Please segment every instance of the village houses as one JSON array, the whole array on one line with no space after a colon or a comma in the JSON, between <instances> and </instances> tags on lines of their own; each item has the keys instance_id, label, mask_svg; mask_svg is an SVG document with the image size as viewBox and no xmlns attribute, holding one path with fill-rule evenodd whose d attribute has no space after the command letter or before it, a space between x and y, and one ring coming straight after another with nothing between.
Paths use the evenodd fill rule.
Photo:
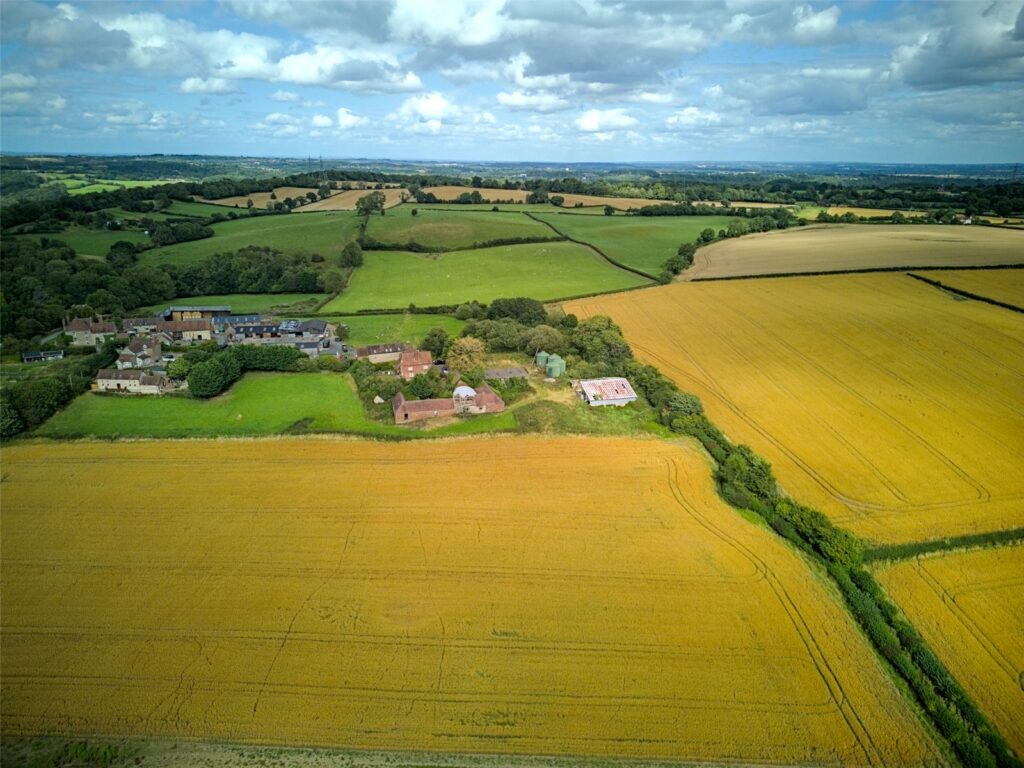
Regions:
<instances>
[{"instance_id":1,"label":"village houses","mask_svg":"<svg viewBox=\"0 0 1024 768\"><path fill-rule=\"evenodd\" d=\"M69 322L65 321L63 328L64 333L71 336L71 346L98 346L102 344L108 339L117 335L117 328L115 323L106 321L100 321L89 318L76 318Z\"/></svg>"}]
</instances>

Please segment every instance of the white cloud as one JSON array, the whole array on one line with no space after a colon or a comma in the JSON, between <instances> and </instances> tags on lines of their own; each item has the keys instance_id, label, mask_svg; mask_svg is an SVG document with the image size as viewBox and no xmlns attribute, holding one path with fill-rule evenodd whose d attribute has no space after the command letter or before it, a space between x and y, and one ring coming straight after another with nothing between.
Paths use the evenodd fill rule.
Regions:
<instances>
[{"instance_id":1,"label":"white cloud","mask_svg":"<svg viewBox=\"0 0 1024 768\"><path fill-rule=\"evenodd\" d=\"M671 127L683 127L706 126L716 124L722 122L722 116L718 113L713 111L701 109L693 106L689 106L667 118L666 124Z\"/></svg>"},{"instance_id":2,"label":"white cloud","mask_svg":"<svg viewBox=\"0 0 1024 768\"><path fill-rule=\"evenodd\" d=\"M60 96L58 96L45 102L45 105L48 110L58 112L64 110L67 104L66 99Z\"/></svg>"},{"instance_id":3,"label":"white cloud","mask_svg":"<svg viewBox=\"0 0 1024 768\"><path fill-rule=\"evenodd\" d=\"M7 73L0 77L0 88L7 89L27 89L34 88L37 84L37 80L34 76L18 73Z\"/></svg>"},{"instance_id":4,"label":"white cloud","mask_svg":"<svg viewBox=\"0 0 1024 768\"><path fill-rule=\"evenodd\" d=\"M527 93L519 89L510 93L504 92L499 92L496 97L498 103L508 109L541 112L551 112L570 108L571 104L566 100L548 92Z\"/></svg>"},{"instance_id":5,"label":"white cloud","mask_svg":"<svg viewBox=\"0 0 1024 768\"><path fill-rule=\"evenodd\" d=\"M595 133L605 133L611 131L633 127L638 124L638 120L628 114L621 108L614 108L605 110L591 109L580 115L575 121L576 126L580 131Z\"/></svg>"},{"instance_id":6,"label":"white cloud","mask_svg":"<svg viewBox=\"0 0 1024 768\"><path fill-rule=\"evenodd\" d=\"M411 97L405 100L399 110L399 115L406 117L413 116L425 121L437 121L452 117L458 113L458 108L441 93L435 91L421 96Z\"/></svg>"},{"instance_id":7,"label":"white cloud","mask_svg":"<svg viewBox=\"0 0 1024 768\"><path fill-rule=\"evenodd\" d=\"M805 5L794 8L793 13L794 24L793 29L793 36L797 41L808 43L821 42L827 40L837 28L841 12L839 7L834 5L827 9L815 13L810 5Z\"/></svg>"},{"instance_id":8,"label":"white cloud","mask_svg":"<svg viewBox=\"0 0 1024 768\"><path fill-rule=\"evenodd\" d=\"M334 122L329 116L317 114L313 116L311 120L311 125L315 128L326 128L334 126Z\"/></svg>"},{"instance_id":9,"label":"white cloud","mask_svg":"<svg viewBox=\"0 0 1024 768\"><path fill-rule=\"evenodd\" d=\"M530 90L537 89L552 89L569 87L573 84L570 75L566 74L535 76L526 74L526 69L534 63L531 56L525 52L521 52L510 58L504 69L505 75L519 88Z\"/></svg>"},{"instance_id":10,"label":"white cloud","mask_svg":"<svg viewBox=\"0 0 1024 768\"><path fill-rule=\"evenodd\" d=\"M388 26L393 35L402 41L422 41L434 44L452 43L463 46L479 46L495 42L500 38L508 21L501 13L506 0L397 0L388 21Z\"/></svg>"},{"instance_id":11,"label":"white cloud","mask_svg":"<svg viewBox=\"0 0 1024 768\"><path fill-rule=\"evenodd\" d=\"M313 50L294 54L281 58L276 67L275 80L303 85L318 85L356 91L379 92L404 92L420 90L423 86L420 78L413 72L404 70L396 58L386 51L367 48L363 50L330 45L315 45Z\"/></svg>"},{"instance_id":12,"label":"white cloud","mask_svg":"<svg viewBox=\"0 0 1024 768\"><path fill-rule=\"evenodd\" d=\"M278 112L274 112L266 115L261 122L268 125L295 125L301 122L300 119L294 116Z\"/></svg>"},{"instance_id":13,"label":"white cloud","mask_svg":"<svg viewBox=\"0 0 1024 768\"><path fill-rule=\"evenodd\" d=\"M209 78L189 77L182 81L179 87L180 93L191 94L224 94L237 92L237 86L233 82L223 78Z\"/></svg>"},{"instance_id":14,"label":"white cloud","mask_svg":"<svg viewBox=\"0 0 1024 768\"><path fill-rule=\"evenodd\" d=\"M457 66L440 69L442 75L453 82L462 83L478 81L497 80L501 75L501 68L493 63L479 62L463 62Z\"/></svg>"},{"instance_id":15,"label":"white cloud","mask_svg":"<svg viewBox=\"0 0 1024 768\"><path fill-rule=\"evenodd\" d=\"M673 95L668 93L645 91L642 91L631 94L627 98L631 101L643 103L660 104L670 104L673 100Z\"/></svg>"},{"instance_id":16,"label":"white cloud","mask_svg":"<svg viewBox=\"0 0 1024 768\"><path fill-rule=\"evenodd\" d=\"M368 123L368 119L354 114L347 108L342 107L337 110L337 124L340 129L345 130Z\"/></svg>"},{"instance_id":17,"label":"white cloud","mask_svg":"<svg viewBox=\"0 0 1024 768\"><path fill-rule=\"evenodd\" d=\"M300 98L299 94L292 92L281 90L277 90L270 98L275 101L282 102L298 102Z\"/></svg>"}]
</instances>

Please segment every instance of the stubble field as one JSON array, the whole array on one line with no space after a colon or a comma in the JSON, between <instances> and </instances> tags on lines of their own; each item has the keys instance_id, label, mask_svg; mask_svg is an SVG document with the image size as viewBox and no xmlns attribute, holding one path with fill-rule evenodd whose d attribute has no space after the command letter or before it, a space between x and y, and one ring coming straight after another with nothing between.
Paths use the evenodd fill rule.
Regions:
<instances>
[{"instance_id":1,"label":"stubble field","mask_svg":"<svg viewBox=\"0 0 1024 768\"><path fill-rule=\"evenodd\" d=\"M369 194L370 190L354 189L334 191L330 197L306 205L300 208L295 209L295 212L304 213L323 211L350 211L354 210L359 199ZM385 208L391 208L400 204L407 194L406 190L399 188L388 188L380 191L385 195Z\"/></svg>"},{"instance_id":2,"label":"stubble field","mask_svg":"<svg viewBox=\"0 0 1024 768\"><path fill-rule=\"evenodd\" d=\"M938 656L990 719L1018 755L1024 754L1024 555L1024 544L998 548L933 555L880 567L876 574L879 580Z\"/></svg>"},{"instance_id":3,"label":"stubble field","mask_svg":"<svg viewBox=\"0 0 1024 768\"><path fill-rule=\"evenodd\" d=\"M655 757L732 762L931 766L944 761L833 594L791 549L720 502L710 482L709 467L694 448L655 441L520 438L409 444L304 440L107 444L28 444L5 449L2 531L2 729L6 735L53 732L448 751Z\"/></svg>"},{"instance_id":4,"label":"stubble field","mask_svg":"<svg viewBox=\"0 0 1024 768\"><path fill-rule=\"evenodd\" d=\"M817 225L726 240L698 249L693 266L682 274L684 280L724 277L905 267L985 266L1024 263L1024 236L1012 230L974 226L908 225Z\"/></svg>"},{"instance_id":5,"label":"stubble field","mask_svg":"<svg viewBox=\"0 0 1024 768\"><path fill-rule=\"evenodd\" d=\"M855 533L875 542L896 543L991 531L1024 525L1024 411L1020 396L1024 382L1024 316L975 301L960 300L904 275L832 276L682 284L567 303L565 309L582 317L605 313L619 323L637 355L701 398L708 413L733 441L747 443L772 463L782 486L797 499L815 506Z\"/></svg>"}]
</instances>

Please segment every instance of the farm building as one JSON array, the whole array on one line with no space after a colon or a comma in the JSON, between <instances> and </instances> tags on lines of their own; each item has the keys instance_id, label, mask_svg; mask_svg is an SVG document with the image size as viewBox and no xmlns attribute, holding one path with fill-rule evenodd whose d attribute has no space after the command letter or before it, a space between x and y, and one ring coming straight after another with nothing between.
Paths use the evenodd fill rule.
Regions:
<instances>
[{"instance_id":1,"label":"farm building","mask_svg":"<svg viewBox=\"0 0 1024 768\"><path fill-rule=\"evenodd\" d=\"M46 351L31 351L22 353L21 358L23 363L39 362L64 359L64 350L48 350Z\"/></svg>"},{"instance_id":2,"label":"farm building","mask_svg":"<svg viewBox=\"0 0 1024 768\"><path fill-rule=\"evenodd\" d=\"M114 322L98 321L88 318L74 318L69 322L65 322L63 328L64 332L72 337L71 345L76 346L96 346L103 343L107 339L116 335L118 331Z\"/></svg>"},{"instance_id":3,"label":"farm building","mask_svg":"<svg viewBox=\"0 0 1024 768\"><path fill-rule=\"evenodd\" d=\"M395 423L400 424L420 421L441 416L450 416L455 414L456 410L455 401L451 398L440 398L420 400L407 400L400 391L392 400Z\"/></svg>"},{"instance_id":4,"label":"farm building","mask_svg":"<svg viewBox=\"0 0 1024 768\"><path fill-rule=\"evenodd\" d=\"M267 339L252 338L244 340L242 343L250 345L277 346L288 346L298 349L311 358L316 358L320 356L321 349L325 347L325 341L329 344L329 341L315 338L307 339L265 338Z\"/></svg>"},{"instance_id":5,"label":"farm building","mask_svg":"<svg viewBox=\"0 0 1024 768\"><path fill-rule=\"evenodd\" d=\"M100 369L92 386L93 391L129 394L161 394L172 389L171 381L165 376L147 374L140 370L130 370Z\"/></svg>"},{"instance_id":6,"label":"farm building","mask_svg":"<svg viewBox=\"0 0 1024 768\"><path fill-rule=\"evenodd\" d=\"M212 318L213 325L218 333L225 333L231 326L248 325L256 325L264 322L264 318L258 314L249 314L245 315L218 315Z\"/></svg>"},{"instance_id":7,"label":"farm building","mask_svg":"<svg viewBox=\"0 0 1024 768\"><path fill-rule=\"evenodd\" d=\"M173 321L204 319L212 320L215 316L227 315L231 315L231 307L227 305L213 306L202 306L183 305L179 306L170 306L162 313L164 320Z\"/></svg>"},{"instance_id":8,"label":"farm building","mask_svg":"<svg viewBox=\"0 0 1024 768\"><path fill-rule=\"evenodd\" d=\"M432 356L429 351L415 350L408 350L401 353L397 368L400 377L405 380L411 380L416 374L425 374L430 371L433 364Z\"/></svg>"},{"instance_id":9,"label":"farm building","mask_svg":"<svg viewBox=\"0 0 1024 768\"><path fill-rule=\"evenodd\" d=\"M278 334L278 326L276 323L261 321L253 323L247 322L235 324L229 324L226 328L229 338L233 340L252 339L263 339L276 337Z\"/></svg>"},{"instance_id":10,"label":"farm building","mask_svg":"<svg viewBox=\"0 0 1024 768\"><path fill-rule=\"evenodd\" d=\"M375 364L380 363L397 361L400 357L402 353L408 349L407 345L399 343L388 343L390 344L373 345L356 348L355 353L357 358L366 359Z\"/></svg>"},{"instance_id":11,"label":"farm building","mask_svg":"<svg viewBox=\"0 0 1024 768\"><path fill-rule=\"evenodd\" d=\"M580 397L591 406L623 406L636 400L637 396L629 382L625 378L615 377L581 380L576 384L575 388Z\"/></svg>"},{"instance_id":12,"label":"farm building","mask_svg":"<svg viewBox=\"0 0 1024 768\"><path fill-rule=\"evenodd\" d=\"M311 320L284 320L279 325L279 333L288 338L319 339L325 337L328 331L327 322L323 320L313 319Z\"/></svg>"},{"instance_id":13,"label":"farm building","mask_svg":"<svg viewBox=\"0 0 1024 768\"><path fill-rule=\"evenodd\" d=\"M148 335L155 333L162 318L155 317L145 317L125 318L122 322L122 330L131 337Z\"/></svg>"},{"instance_id":14,"label":"farm building","mask_svg":"<svg viewBox=\"0 0 1024 768\"><path fill-rule=\"evenodd\" d=\"M455 413L479 414L486 413L499 413L505 411L505 404L501 397L488 385L484 383L474 389L464 384L455 388L453 395Z\"/></svg>"},{"instance_id":15,"label":"farm building","mask_svg":"<svg viewBox=\"0 0 1024 768\"><path fill-rule=\"evenodd\" d=\"M520 378L524 379L528 378L528 372L521 367L510 367L508 368L490 368L485 370L484 374L484 378L488 380L494 380L503 382L507 382L513 379Z\"/></svg>"},{"instance_id":16,"label":"farm building","mask_svg":"<svg viewBox=\"0 0 1024 768\"><path fill-rule=\"evenodd\" d=\"M119 370L150 367L159 361L161 353L161 345L159 340L155 338L140 337L131 341L119 354L116 365Z\"/></svg>"},{"instance_id":17,"label":"farm building","mask_svg":"<svg viewBox=\"0 0 1024 768\"><path fill-rule=\"evenodd\" d=\"M192 343L211 340L213 336L213 327L210 319L189 319L191 320L161 321L157 328L157 332L161 338L169 344L176 343Z\"/></svg>"}]
</instances>

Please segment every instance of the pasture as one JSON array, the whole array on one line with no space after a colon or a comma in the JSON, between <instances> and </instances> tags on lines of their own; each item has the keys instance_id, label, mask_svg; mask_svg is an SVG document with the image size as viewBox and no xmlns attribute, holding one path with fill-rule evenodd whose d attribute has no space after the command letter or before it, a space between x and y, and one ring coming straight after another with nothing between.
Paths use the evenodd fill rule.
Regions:
<instances>
[{"instance_id":1,"label":"pasture","mask_svg":"<svg viewBox=\"0 0 1024 768\"><path fill-rule=\"evenodd\" d=\"M184 739L478 753L484 752L765 764L932 765L944 760L835 595L795 552L765 528L749 523L717 498L705 459L692 447L650 440L574 438L513 438L405 443L293 438L269 441L22 444L4 449L4 515L0 518L2 726L5 737L47 732Z\"/></svg>"},{"instance_id":2,"label":"pasture","mask_svg":"<svg viewBox=\"0 0 1024 768\"><path fill-rule=\"evenodd\" d=\"M550 213L537 216L571 237L592 244L617 261L656 276L661 272L665 261L675 254L682 243L693 243L703 229L711 227L715 232L728 226L733 217L721 216L650 217L624 217L584 216Z\"/></svg>"},{"instance_id":3,"label":"pasture","mask_svg":"<svg viewBox=\"0 0 1024 768\"><path fill-rule=\"evenodd\" d=\"M911 621L940 659L962 685L1018 755L1024 754L1024 694L1020 688L1024 675L1024 546L1016 545L970 551L950 552L879 566L875 575L892 598Z\"/></svg>"},{"instance_id":4,"label":"pasture","mask_svg":"<svg viewBox=\"0 0 1024 768\"><path fill-rule=\"evenodd\" d=\"M300 208L296 208L294 212L307 213L325 211L354 211L358 200L367 195L369 190L342 190L334 191L330 197L306 205ZM385 208L391 208L400 204L408 194L403 188L389 188L381 191L385 194Z\"/></svg>"},{"instance_id":5,"label":"pasture","mask_svg":"<svg viewBox=\"0 0 1024 768\"><path fill-rule=\"evenodd\" d=\"M522 296L545 300L597 292L621 290L647 284L643 278L612 266L589 248L569 242L494 247L436 254L419 254L397 251L365 251L363 266L355 270L345 291L322 307L321 312L352 312L369 308L401 309L413 304L422 307L458 304L472 300L487 302L499 297Z\"/></svg>"},{"instance_id":6,"label":"pasture","mask_svg":"<svg viewBox=\"0 0 1024 768\"><path fill-rule=\"evenodd\" d=\"M961 300L906 276L882 274L676 284L651 290L565 303L565 310L581 316L610 315L622 328L637 357L656 366L683 388L700 396L711 419L734 441L748 444L771 463L782 487L797 499L821 510L838 524L873 542L900 543L991 531L1024 525L1024 408L1020 396L1024 382L1024 315L978 302Z\"/></svg>"},{"instance_id":7,"label":"pasture","mask_svg":"<svg viewBox=\"0 0 1024 768\"><path fill-rule=\"evenodd\" d=\"M142 232L129 230L90 229L73 225L63 232L51 233L43 235L22 235L16 236L33 239L38 242L42 238L61 241L65 243L81 256L89 256L101 258L105 257L113 244L119 241L125 241L137 244L146 244L150 243L150 238Z\"/></svg>"},{"instance_id":8,"label":"pasture","mask_svg":"<svg viewBox=\"0 0 1024 768\"><path fill-rule=\"evenodd\" d=\"M329 294L309 293L283 293L279 294L246 294L208 295L180 297L151 306L132 310L130 314L140 316L158 312L170 305L204 305L211 306L226 305L231 307L234 314L251 314L260 313L283 314L289 312L312 312L319 303L327 298Z\"/></svg>"},{"instance_id":9,"label":"pasture","mask_svg":"<svg viewBox=\"0 0 1024 768\"><path fill-rule=\"evenodd\" d=\"M553 238L557 236L550 228L524 215L494 212L468 211L420 210L416 216L411 215L412 207L402 206L383 216L369 216L366 235L383 243L402 244L412 241L428 247L449 250L470 247L477 243L509 238Z\"/></svg>"},{"instance_id":10,"label":"pasture","mask_svg":"<svg viewBox=\"0 0 1024 768\"><path fill-rule=\"evenodd\" d=\"M293 213L240 218L211 225L215 233L213 237L153 249L140 254L140 262L152 264L166 263L185 264L200 261L217 253L230 253L248 246L264 246L273 248L287 254L307 256L318 253L328 259L339 255L344 245L357 236L360 220L353 214L339 213L300 217Z\"/></svg>"},{"instance_id":11,"label":"pasture","mask_svg":"<svg viewBox=\"0 0 1024 768\"><path fill-rule=\"evenodd\" d=\"M927 271L918 272L918 274L956 289L1019 307L1024 309L1024 268L1017 269Z\"/></svg>"},{"instance_id":12,"label":"pasture","mask_svg":"<svg viewBox=\"0 0 1024 768\"><path fill-rule=\"evenodd\" d=\"M916 267L986 266L1024 262L1024 236L1011 230L983 227L928 225L817 225L728 239L698 249L693 266L682 274L683 280L774 274Z\"/></svg>"},{"instance_id":13,"label":"pasture","mask_svg":"<svg viewBox=\"0 0 1024 768\"><path fill-rule=\"evenodd\" d=\"M448 315L433 315L402 313L400 314L348 316L329 318L329 322L347 324L350 331L347 343L351 346L361 346L393 342L403 342L419 344L432 328L440 327L447 331L450 336L458 336L466 322Z\"/></svg>"},{"instance_id":14,"label":"pasture","mask_svg":"<svg viewBox=\"0 0 1024 768\"><path fill-rule=\"evenodd\" d=\"M374 421L367 417L349 375L335 373L247 373L224 394L209 400L197 400L186 396L132 397L87 393L79 396L68 407L40 426L34 434L44 437L61 438L93 437L100 438L175 438L274 435L290 430L413 437L471 433L515 428L514 415L507 413L487 415L456 421L434 429L410 429Z\"/></svg>"}]
</instances>

